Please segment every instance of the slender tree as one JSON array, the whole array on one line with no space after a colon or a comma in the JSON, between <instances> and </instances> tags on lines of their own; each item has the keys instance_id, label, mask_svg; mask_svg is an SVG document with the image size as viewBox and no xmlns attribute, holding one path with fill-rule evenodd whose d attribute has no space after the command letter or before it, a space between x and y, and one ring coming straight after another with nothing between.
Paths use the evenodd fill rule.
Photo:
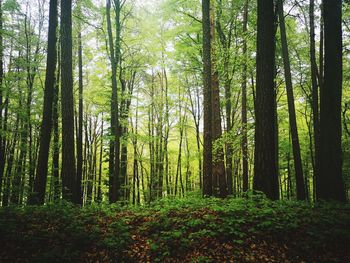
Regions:
<instances>
[{"instance_id":1,"label":"slender tree","mask_svg":"<svg viewBox=\"0 0 350 263\"><path fill-rule=\"evenodd\" d=\"M60 181L59 161L60 149L59 136L60 138L59 131L59 88L61 67L60 66L60 59L58 59L57 72L56 82L54 87L53 110L53 134L52 157L52 166L53 188L53 200L58 201L60 197L61 192ZM60 58L60 50L58 45L57 58Z\"/></svg>"},{"instance_id":2,"label":"slender tree","mask_svg":"<svg viewBox=\"0 0 350 263\"><path fill-rule=\"evenodd\" d=\"M313 124L313 130L314 134L313 138L314 146L314 166L313 164L314 169L313 173L314 189L318 185L316 181L319 177L319 153L320 137L319 139L320 134L319 105L319 93L318 72L316 58L315 30L315 25L314 10L315 2L314 0L310 0L309 10L310 30L310 60L311 70L312 92L312 102Z\"/></svg>"},{"instance_id":3,"label":"slender tree","mask_svg":"<svg viewBox=\"0 0 350 263\"><path fill-rule=\"evenodd\" d=\"M247 37L248 15L248 5L250 1L246 0L244 5L243 26L243 55L242 78L242 109L241 113L242 123L242 139L241 143L242 155L242 161L243 183L243 190L244 192L248 191L249 187L249 182L248 159L248 149L247 126L247 62Z\"/></svg>"},{"instance_id":4,"label":"slender tree","mask_svg":"<svg viewBox=\"0 0 350 263\"><path fill-rule=\"evenodd\" d=\"M78 196L78 200L82 205L83 196L82 198L81 180L82 182L83 159L83 122L83 56L82 41L81 26L81 22L79 22L78 27L79 32L78 33L78 64L79 86L79 91L78 112L78 116L77 139L77 178L76 189ZM79 12L81 15L81 8L79 5Z\"/></svg>"},{"instance_id":5,"label":"slender tree","mask_svg":"<svg viewBox=\"0 0 350 263\"><path fill-rule=\"evenodd\" d=\"M116 26L116 36L114 40L113 35L111 17L111 1L107 0L106 4L107 24L108 36L109 50L109 54L111 63L112 73L111 77L112 83L111 110L111 134L110 149L109 172L110 179L109 186L109 196L110 202L116 202L118 199L120 188L119 182L120 166L120 136L119 117L118 94L117 69L119 63L120 55L120 43L121 29L120 16L121 6L119 0L114 1L115 18Z\"/></svg>"},{"instance_id":6,"label":"slender tree","mask_svg":"<svg viewBox=\"0 0 350 263\"><path fill-rule=\"evenodd\" d=\"M1 197L3 177L5 166L5 159L6 159L5 155L6 143L5 136L3 128L3 96L4 92L3 87L4 69L3 60L3 29L2 0L0 0L0 129L1 127L2 131L0 134L0 195Z\"/></svg>"},{"instance_id":7,"label":"slender tree","mask_svg":"<svg viewBox=\"0 0 350 263\"><path fill-rule=\"evenodd\" d=\"M289 121L291 132L293 154L294 162L294 166L296 178L297 198L299 200L305 200L306 198L305 187L303 173L299 139L294 100L294 96L292 79L287 38L286 30L285 25L285 20L282 0L278 0L278 10L280 30L282 50L282 54L284 66L284 73L286 84L287 97L288 105Z\"/></svg>"}]
</instances>

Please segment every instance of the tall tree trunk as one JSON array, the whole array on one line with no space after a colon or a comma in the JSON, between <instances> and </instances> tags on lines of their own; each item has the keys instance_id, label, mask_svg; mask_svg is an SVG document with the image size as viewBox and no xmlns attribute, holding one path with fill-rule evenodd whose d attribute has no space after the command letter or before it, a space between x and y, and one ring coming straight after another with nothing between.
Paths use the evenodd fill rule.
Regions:
<instances>
[{"instance_id":1,"label":"tall tree trunk","mask_svg":"<svg viewBox=\"0 0 350 263\"><path fill-rule=\"evenodd\" d=\"M323 5L325 41L325 65L324 82L321 88L320 126L320 161L319 182L317 194L318 199L333 200L344 202L346 201L345 188L342 173L342 159L341 136L342 138L341 115L342 87L342 0L324 0Z\"/></svg>"},{"instance_id":2,"label":"tall tree trunk","mask_svg":"<svg viewBox=\"0 0 350 263\"><path fill-rule=\"evenodd\" d=\"M254 158L255 162L254 173L254 190L261 191L266 194L268 198L275 200L279 198L279 191L275 151L276 145L275 132L276 134L275 109L274 81L275 63L275 25L274 0L258 0L257 55L257 71L256 104L255 115L256 113L255 142L255 147Z\"/></svg>"},{"instance_id":3,"label":"tall tree trunk","mask_svg":"<svg viewBox=\"0 0 350 263\"><path fill-rule=\"evenodd\" d=\"M215 5L213 0L211 0L210 22L211 38L211 58L212 82L211 86L212 90L212 136L213 143L221 138L222 132L221 122L220 95L219 79L219 75L217 67L216 41L215 22ZM214 146L215 152L213 149L213 161L212 174L214 183L213 187L215 187L214 193L223 198L227 196L227 184L225 168L224 159L224 155L223 146L219 143Z\"/></svg>"},{"instance_id":4,"label":"tall tree trunk","mask_svg":"<svg viewBox=\"0 0 350 263\"><path fill-rule=\"evenodd\" d=\"M83 158L83 87L83 49L82 44L81 21L79 21L78 24L78 74L79 78L78 91L78 107L77 142L77 172L76 179L77 179L76 186L77 196L77 200L81 205L83 201L82 182ZM78 12L81 16L81 3L78 3Z\"/></svg>"},{"instance_id":5,"label":"tall tree trunk","mask_svg":"<svg viewBox=\"0 0 350 263\"><path fill-rule=\"evenodd\" d=\"M98 180L97 197L97 201L100 202L102 201L102 173L103 155L104 131L104 116L102 112L101 123L101 127L100 142L100 146L99 165L99 171Z\"/></svg>"},{"instance_id":6,"label":"tall tree trunk","mask_svg":"<svg viewBox=\"0 0 350 263\"><path fill-rule=\"evenodd\" d=\"M61 70L60 69L60 60L58 59L57 74L56 81L54 88L53 109L53 133L52 166L52 175L54 179L53 189L54 193L54 198L53 196L54 201L58 201L60 199L61 193L60 181L59 160L60 149L59 138L59 92L60 74ZM58 58L60 57L60 52L58 52L57 55Z\"/></svg>"},{"instance_id":7,"label":"tall tree trunk","mask_svg":"<svg viewBox=\"0 0 350 263\"><path fill-rule=\"evenodd\" d=\"M68 0L61 0L61 24L60 28L61 32L61 86L62 134L62 191L64 199L75 203L79 203L78 196L76 189L76 176L75 153L74 126L74 112L73 89L72 53L72 1Z\"/></svg>"},{"instance_id":8,"label":"tall tree trunk","mask_svg":"<svg viewBox=\"0 0 350 263\"><path fill-rule=\"evenodd\" d=\"M46 185L48 169L48 163L53 117L53 106L55 83L55 75L57 59L57 47L56 49L57 40L56 31L58 22L57 17L58 15L57 0L50 0L49 29L48 36L47 63L45 83L43 116L40 133L40 142L38 160L34 185L34 190L32 195L29 200L29 204L43 204L45 200Z\"/></svg>"},{"instance_id":9,"label":"tall tree trunk","mask_svg":"<svg viewBox=\"0 0 350 263\"><path fill-rule=\"evenodd\" d=\"M163 72L165 80L165 129L164 147L165 161L165 174L166 188L166 192L168 196L170 194L169 175L169 161L168 142L170 130L170 123L169 116L170 118L169 99L168 89L169 89L167 74L165 69L163 69Z\"/></svg>"},{"instance_id":10,"label":"tall tree trunk","mask_svg":"<svg viewBox=\"0 0 350 263\"><path fill-rule=\"evenodd\" d=\"M111 7L111 0L107 0L106 6L107 20L108 35L109 45L109 52L112 70L112 77L111 75L112 83L111 112L111 133L112 137L111 146L111 150L114 154L110 153L110 172L110 202L115 202L118 200L120 192L119 178L120 170L120 145L119 122L118 90L117 75L117 68L119 63L120 55L120 32L121 34L120 14L121 8L119 0L114 1L115 5L114 8L115 12L116 32L116 37L114 41L113 37L110 11Z\"/></svg>"},{"instance_id":11,"label":"tall tree trunk","mask_svg":"<svg viewBox=\"0 0 350 263\"><path fill-rule=\"evenodd\" d=\"M8 157L6 171L6 175L4 188L2 200L2 205L4 206L8 206L10 199L9 201L11 189L11 181L13 165L15 157L15 151L17 144L17 142L19 135L18 129L19 125L19 117L17 113L17 117L14 129L16 131L13 136L12 145L9 146Z\"/></svg>"},{"instance_id":12,"label":"tall tree trunk","mask_svg":"<svg viewBox=\"0 0 350 263\"><path fill-rule=\"evenodd\" d=\"M4 133L3 109L4 107L3 102L4 90L3 86L4 70L4 64L3 58L4 60L3 49L3 23L2 0L0 0L0 129L1 127L2 131L0 134L0 195L1 197L2 189L2 185L5 166L5 159L6 141L6 137Z\"/></svg>"},{"instance_id":13,"label":"tall tree trunk","mask_svg":"<svg viewBox=\"0 0 350 263\"><path fill-rule=\"evenodd\" d=\"M313 170L314 186L319 185L315 182L319 179L319 153L320 139L320 135L319 104L319 87L320 81L318 84L318 75L316 59L315 31L314 14L314 0L310 0L309 10L310 24L310 58L311 70L312 92L312 111L313 115L314 147L314 159ZM321 40L323 43L323 36Z\"/></svg>"},{"instance_id":14,"label":"tall tree trunk","mask_svg":"<svg viewBox=\"0 0 350 263\"><path fill-rule=\"evenodd\" d=\"M283 7L283 0L278 0L278 8L280 31L281 37L282 53L284 65L284 73L286 84L287 96L288 104L289 120L291 132L294 164L295 173L296 177L297 197L298 200L306 200L304 177L303 173L299 139L298 132L296 116L294 100L293 88L291 72L289 57L289 52L288 47L286 30L285 25L285 21Z\"/></svg>"},{"instance_id":15,"label":"tall tree trunk","mask_svg":"<svg viewBox=\"0 0 350 263\"><path fill-rule=\"evenodd\" d=\"M202 7L203 17L202 21L203 31L203 93L204 99L203 103L204 109L204 128L203 163L203 196L212 196L213 192L212 185L212 171L213 167L212 144L212 89L211 85L212 81L211 58L211 47L210 12L210 0L202 0Z\"/></svg>"},{"instance_id":16,"label":"tall tree trunk","mask_svg":"<svg viewBox=\"0 0 350 263\"><path fill-rule=\"evenodd\" d=\"M242 117L242 139L241 143L242 155L242 161L243 183L243 192L248 191L249 187L248 159L248 149L247 126L247 58L248 60L247 53L247 36L248 14L248 5L249 1L246 0L244 6L243 29L243 57L242 80L242 113L241 111Z\"/></svg>"},{"instance_id":17,"label":"tall tree trunk","mask_svg":"<svg viewBox=\"0 0 350 263\"><path fill-rule=\"evenodd\" d=\"M1 199L1 193L3 192L2 189L4 177L5 167L6 160L7 144L8 141L6 136L5 135L3 139L2 137L2 145L4 153L4 157L3 155L4 160L0 160L3 161L3 167L1 167L2 171L2 177L0 181L0 201ZM4 104L4 115L2 123L2 128L4 133L8 132L7 131L7 127L9 102L9 92L7 92Z\"/></svg>"}]
</instances>

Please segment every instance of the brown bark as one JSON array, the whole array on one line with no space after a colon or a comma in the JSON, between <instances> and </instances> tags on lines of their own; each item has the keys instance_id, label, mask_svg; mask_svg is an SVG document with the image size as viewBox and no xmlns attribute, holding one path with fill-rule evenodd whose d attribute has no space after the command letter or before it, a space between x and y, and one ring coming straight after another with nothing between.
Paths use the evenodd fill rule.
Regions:
<instances>
[{"instance_id":1,"label":"brown bark","mask_svg":"<svg viewBox=\"0 0 350 263\"><path fill-rule=\"evenodd\" d=\"M203 93L204 99L203 103L204 109L204 134L203 157L203 196L211 196L213 192L212 189L212 123L212 98L211 83L212 79L211 60L211 43L210 20L210 0L203 0L202 2L203 22L202 20L203 32Z\"/></svg>"},{"instance_id":2,"label":"brown bark","mask_svg":"<svg viewBox=\"0 0 350 263\"><path fill-rule=\"evenodd\" d=\"M255 147L254 158L255 162L254 173L254 190L261 191L269 198L274 200L279 198L279 192L275 150L276 148L276 134L274 81L275 63L275 27L274 0L258 0L258 16L257 47L257 72L256 95L256 110Z\"/></svg>"},{"instance_id":3,"label":"brown bark","mask_svg":"<svg viewBox=\"0 0 350 263\"><path fill-rule=\"evenodd\" d=\"M211 1L210 22L211 38L211 68L212 72L211 85L212 92L211 96L212 102L212 129L213 151L213 159L212 174L213 180L214 194L219 196L223 198L227 196L227 185L225 168L224 159L224 155L223 146L217 141L221 138L222 132L221 122L220 105L220 95L219 78L219 74L217 68L217 59L215 39L216 39L215 24L215 6L214 1Z\"/></svg>"},{"instance_id":4,"label":"brown bark","mask_svg":"<svg viewBox=\"0 0 350 263\"><path fill-rule=\"evenodd\" d=\"M313 124L313 128L314 152L313 173L314 183L315 189L317 184L316 182L319 177L319 147L320 137L319 102L319 85L321 83L318 79L318 72L316 60L315 34L314 11L314 0L310 0L309 12L310 22L310 58L311 70L312 92L312 102ZM320 48L322 48L323 36L321 38L321 43ZM323 31L321 25L321 31Z\"/></svg>"},{"instance_id":5,"label":"brown bark","mask_svg":"<svg viewBox=\"0 0 350 263\"><path fill-rule=\"evenodd\" d=\"M45 200L46 185L48 168L48 164L49 152L53 119L53 106L55 83L55 75L57 59L57 38L56 33L58 21L57 19L58 13L57 0L50 0L49 28L48 37L47 62L45 83L44 100L43 117L41 125L39 153L35 179L34 184L33 196L30 197L29 202L31 204L43 204Z\"/></svg>"},{"instance_id":6,"label":"brown bark","mask_svg":"<svg viewBox=\"0 0 350 263\"><path fill-rule=\"evenodd\" d=\"M325 46L325 61L324 82L321 88L320 127L320 158L319 183L317 191L317 199L334 200L344 202L346 201L345 189L342 174L342 160L341 137L342 136L341 117L342 85L342 0L323 0L323 7L324 28Z\"/></svg>"},{"instance_id":7,"label":"brown bark","mask_svg":"<svg viewBox=\"0 0 350 263\"><path fill-rule=\"evenodd\" d=\"M60 28L61 32L61 80L62 128L62 191L64 199L75 203L79 203L77 199L76 188L76 176L75 153L74 126L74 112L73 89L72 51L72 1L68 0L61 0L61 24Z\"/></svg>"},{"instance_id":8,"label":"brown bark","mask_svg":"<svg viewBox=\"0 0 350 263\"><path fill-rule=\"evenodd\" d=\"M248 191L249 187L248 159L248 149L247 126L247 36L248 14L248 2L250 1L246 0L244 7L243 30L243 57L242 80L242 140L241 144L242 154L242 161L243 183L243 192Z\"/></svg>"}]
</instances>

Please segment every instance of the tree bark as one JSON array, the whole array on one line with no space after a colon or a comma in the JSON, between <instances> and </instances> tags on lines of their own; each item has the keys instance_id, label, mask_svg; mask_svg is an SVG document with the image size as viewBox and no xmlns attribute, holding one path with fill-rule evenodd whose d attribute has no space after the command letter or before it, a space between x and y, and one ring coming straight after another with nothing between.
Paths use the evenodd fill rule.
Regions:
<instances>
[{"instance_id":1,"label":"tree bark","mask_svg":"<svg viewBox=\"0 0 350 263\"><path fill-rule=\"evenodd\" d=\"M2 185L5 166L5 157L6 143L6 139L5 132L3 128L4 127L3 118L3 107L4 109L3 101L4 91L3 87L4 69L4 64L3 39L3 23L2 0L0 0L0 127L2 131L1 130L0 137L0 195L1 197L2 189Z\"/></svg>"},{"instance_id":2,"label":"tree bark","mask_svg":"<svg viewBox=\"0 0 350 263\"><path fill-rule=\"evenodd\" d=\"M312 102L313 124L313 128L314 138L313 136L314 144L314 159L313 170L314 186L319 185L315 182L319 179L319 157L320 135L319 104L319 92L318 73L316 59L315 35L314 12L314 0L310 0L309 12L310 22L310 58L311 70L312 92ZM321 40L323 43L323 36Z\"/></svg>"},{"instance_id":3,"label":"tree bark","mask_svg":"<svg viewBox=\"0 0 350 263\"><path fill-rule=\"evenodd\" d=\"M118 90L117 75L117 68L119 63L120 55L120 35L121 31L120 16L120 9L121 9L119 0L114 1L115 5L114 8L115 12L116 32L116 40L113 39L112 27L110 10L111 8L111 1L107 0L106 6L109 49L110 60L111 62L112 74L111 78L112 82L111 112L111 133L112 137L110 144L110 165L109 169L110 177L110 202L112 203L117 201L119 197L120 187L119 183L120 167L120 145L119 122Z\"/></svg>"},{"instance_id":4,"label":"tree bark","mask_svg":"<svg viewBox=\"0 0 350 263\"><path fill-rule=\"evenodd\" d=\"M216 49L215 14L215 5L213 0L211 2L210 17L211 39L211 58L212 82L211 86L212 92L212 137L213 143L217 141L217 143L213 145L213 160L212 173L213 181L214 193L223 198L227 196L227 184L225 167L224 160L224 153L223 146L218 141L222 136L220 100L219 73L217 67L217 54Z\"/></svg>"},{"instance_id":5,"label":"tree bark","mask_svg":"<svg viewBox=\"0 0 350 263\"><path fill-rule=\"evenodd\" d=\"M35 179L34 184L34 190L32 195L29 200L29 204L43 204L45 200L46 185L48 169L48 162L50 145L53 117L53 104L55 84L55 75L57 60L57 46L56 48L57 40L56 31L58 22L57 18L58 14L57 0L50 0L49 29L48 36L47 63L45 83L43 117L41 125L39 153Z\"/></svg>"},{"instance_id":6,"label":"tree bark","mask_svg":"<svg viewBox=\"0 0 350 263\"><path fill-rule=\"evenodd\" d=\"M79 20L78 31L79 29L78 36L78 67L79 83L78 114L77 140L77 174L76 176L77 180L76 184L77 198L78 203L82 205L83 200L82 185L82 179L83 161L82 157L83 153L83 87L83 55L82 40L81 27L81 23ZM80 15L81 13L81 8L79 3L78 5Z\"/></svg>"},{"instance_id":7,"label":"tree bark","mask_svg":"<svg viewBox=\"0 0 350 263\"><path fill-rule=\"evenodd\" d=\"M254 190L261 191L269 198L275 200L279 198L279 192L277 171L275 150L277 146L275 136L276 131L275 112L274 78L275 66L275 25L274 0L258 0L257 59L256 109L255 148L254 157L255 161L254 174Z\"/></svg>"},{"instance_id":8,"label":"tree bark","mask_svg":"<svg viewBox=\"0 0 350 263\"><path fill-rule=\"evenodd\" d=\"M60 28L61 32L61 80L62 128L62 191L64 199L75 203L79 203L76 191L76 176L75 153L74 126L74 112L73 89L72 53L72 0L61 0L61 24Z\"/></svg>"},{"instance_id":9,"label":"tree bark","mask_svg":"<svg viewBox=\"0 0 350 263\"><path fill-rule=\"evenodd\" d=\"M204 109L204 134L203 157L203 196L212 196L213 191L212 190L212 148L212 90L211 83L212 79L211 60L211 43L210 20L210 0L202 0L202 5L203 19L202 23L203 29L203 93L204 99L203 103Z\"/></svg>"},{"instance_id":10,"label":"tree bark","mask_svg":"<svg viewBox=\"0 0 350 263\"><path fill-rule=\"evenodd\" d=\"M342 85L342 0L323 0L323 7L324 28L325 46L325 63L324 82L321 88L320 127L320 165L319 182L317 194L317 199L334 200L342 202L346 201L345 189L342 174L342 160L341 137L342 136L341 117Z\"/></svg>"},{"instance_id":11,"label":"tree bark","mask_svg":"<svg viewBox=\"0 0 350 263\"><path fill-rule=\"evenodd\" d=\"M243 57L242 80L242 113L241 111L242 117L242 139L241 143L242 155L242 161L243 183L243 192L248 191L249 187L248 159L248 149L247 126L247 58L248 60L247 53L247 36L248 14L248 5L249 1L246 0L244 6L243 29Z\"/></svg>"}]
</instances>

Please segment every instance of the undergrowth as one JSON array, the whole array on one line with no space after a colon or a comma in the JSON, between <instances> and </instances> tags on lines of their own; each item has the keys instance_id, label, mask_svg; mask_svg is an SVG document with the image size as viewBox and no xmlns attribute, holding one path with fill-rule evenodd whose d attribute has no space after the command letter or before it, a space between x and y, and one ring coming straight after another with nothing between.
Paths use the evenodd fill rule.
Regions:
<instances>
[{"instance_id":1,"label":"undergrowth","mask_svg":"<svg viewBox=\"0 0 350 263\"><path fill-rule=\"evenodd\" d=\"M126 206L101 204L79 208L67 203L51 204L40 207L31 206L25 207L10 207L0 209L0 262L168 262L211 262L236 260L234 262L299 262L303 261L332 262L340 262L349 259L350 239L350 206L331 203L324 203L314 207L305 202L285 201L272 202L261 197L219 199L213 198L201 198L193 196L181 199L164 198L148 206Z\"/></svg>"}]
</instances>

